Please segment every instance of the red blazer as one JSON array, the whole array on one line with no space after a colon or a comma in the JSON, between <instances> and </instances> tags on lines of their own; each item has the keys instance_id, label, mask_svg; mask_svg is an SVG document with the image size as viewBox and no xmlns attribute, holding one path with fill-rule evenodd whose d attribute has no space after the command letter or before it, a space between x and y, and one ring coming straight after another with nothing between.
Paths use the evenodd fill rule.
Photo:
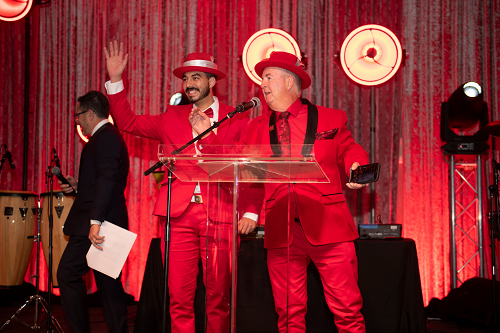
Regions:
<instances>
[{"instance_id":1,"label":"red blazer","mask_svg":"<svg viewBox=\"0 0 500 333\"><path fill-rule=\"evenodd\" d=\"M318 106L318 123L313 151L316 159L329 179L330 183L302 184L291 184L296 200L291 200L290 211L288 213L288 185L267 183L263 186L254 184L247 198L248 202L245 211L259 214L265 197L265 247L268 249L285 247L292 243L296 201L301 224L309 242L314 245L321 245L340 242L350 241L358 238L357 230L343 194L339 168L337 164L344 164L347 175L354 161L362 165L368 163L368 155L359 144L355 143L350 131L346 127L347 118L345 112L338 110ZM270 111L250 121L242 143L246 145L269 145L269 156L273 154L270 146L269 123L270 117L275 115ZM209 146L217 143L217 138L210 136L203 140L201 147ZM329 131L338 129L333 137L326 135ZM289 226L289 238L287 243L287 222Z\"/></svg>"},{"instance_id":2,"label":"red blazer","mask_svg":"<svg viewBox=\"0 0 500 333\"><path fill-rule=\"evenodd\" d=\"M192 129L187 117L191 111L193 104L178 106L168 106L165 112L157 116L145 115L135 115L126 97L126 91L124 90L119 93L108 96L110 103L111 112L117 123L118 128L134 135L157 140L164 144L172 144L179 148L193 138ZM211 217L221 222L232 222L232 196L230 192L232 185L223 182L222 191L215 190L217 185L213 184L214 190L210 190L211 198L207 200L208 183L200 183L201 190L205 207ZM171 217L178 217L183 213L189 204L196 186L196 182L185 182L175 179L172 183ZM231 145L241 140L240 135L248 123L248 113L238 114L221 124L217 130L217 139L224 144ZM153 213L155 215L166 216L168 191L167 190L167 177L164 178ZM230 112L235 109L219 102L219 120L223 118ZM195 154L195 149L193 144L182 152ZM210 210L205 206L210 200ZM218 191L221 197L215 197Z\"/></svg>"}]
</instances>

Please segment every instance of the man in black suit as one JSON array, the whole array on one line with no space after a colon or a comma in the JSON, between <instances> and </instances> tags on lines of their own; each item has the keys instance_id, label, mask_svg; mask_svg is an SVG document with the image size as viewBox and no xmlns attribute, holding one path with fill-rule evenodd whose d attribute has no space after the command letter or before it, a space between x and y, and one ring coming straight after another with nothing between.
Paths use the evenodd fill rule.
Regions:
<instances>
[{"instance_id":1,"label":"man in black suit","mask_svg":"<svg viewBox=\"0 0 500 333\"><path fill-rule=\"evenodd\" d=\"M119 131L107 120L109 115L109 102L101 92L91 91L78 98L78 105L75 117L84 134L90 137L81 154L78 183L71 175L66 178L72 186L61 184L61 188L66 192L77 190L76 198L64 226L64 234L70 236L69 241L60 262L57 274L61 295L61 304L73 332L90 332L90 327L86 302L86 289L82 278L90 269L87 264L86 255L91 245L100 249L105 237L99 236L100 225L104 221L113 223L123 228L128 228L128 217L124 194L129 168L129 158L127 148ZM113 333L128 332L126 299L120 276L115 279L94 270L94 275L107 323Z\"/></svg>"}]
</instances>

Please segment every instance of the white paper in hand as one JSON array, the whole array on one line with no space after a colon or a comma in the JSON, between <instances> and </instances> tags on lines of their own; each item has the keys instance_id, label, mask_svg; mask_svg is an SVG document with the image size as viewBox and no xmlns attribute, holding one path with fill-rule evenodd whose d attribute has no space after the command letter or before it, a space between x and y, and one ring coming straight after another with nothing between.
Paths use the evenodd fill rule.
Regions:
<instances>
[{"instance_id":1,"label":"white paper in hand","mask_svg":"<svg viewBox=\"0 0 500 333\"><path fill-rule=\"evenodd\" d=\"M87 254L87 262L89 267L111 277L116 279L119 275L134 243L137 236L137 234L104 220L100 228L99 235L101 236L105 236L104 242L100 245L104 250L100 250L92 245Z\"/></svg>"}]
</instances>

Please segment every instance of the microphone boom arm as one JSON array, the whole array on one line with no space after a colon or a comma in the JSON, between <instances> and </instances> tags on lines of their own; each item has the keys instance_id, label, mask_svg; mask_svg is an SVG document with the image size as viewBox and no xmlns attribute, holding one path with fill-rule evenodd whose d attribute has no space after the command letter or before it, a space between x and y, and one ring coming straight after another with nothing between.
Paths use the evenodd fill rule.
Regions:
<instances>
[{"instance_id":1,"label":"microphone boom arm","mask_svg":"<svg viewBox=\"0 0 500 333\"><path fill-rule=\"evenodd\" d=\"M219 121L213 123L214 124L206 130L194 138L178 149L174 150L171 154L176 155L180 154L181 152L192 144L199 140L204 136L209 133L214 129L219 127L226 120L231 118L238 113L241 113L247 110L241 105L237 105L236 109L227 114L228 115ZM159 161L157 163L144 172L145 177L163 165L163 163ZM254 106L261 105L259 100L259 104Z\"/></svg>"},{"instance_id":2,"label":"microphone boom arm","mask_svg":"<svg viewBox=\"0 0 500 333\"><path fill-rule=\"evenodd\" d=\"M214 123L213 125L197 136L184 145L178 149L173 151L171 154L173 155L177 155L179 154L185 149L202 138L204 136L209 133L214 129L219 127L222 123L228 119L232 118L239 111L235 110L231 112L225 117L219 121L215 122Z\"/></svg>"}]
</instances>

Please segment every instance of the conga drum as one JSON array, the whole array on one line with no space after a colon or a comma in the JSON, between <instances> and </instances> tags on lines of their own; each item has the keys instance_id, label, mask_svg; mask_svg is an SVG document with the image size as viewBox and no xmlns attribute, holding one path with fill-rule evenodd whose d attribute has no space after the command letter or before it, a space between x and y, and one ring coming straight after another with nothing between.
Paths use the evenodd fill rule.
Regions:
<instances>
[{"instance_id":1,"label":"conga drum","mask_svg":"<svg viewBox=\"0 0 500 333\"><path fill-rule=\"evenodd\" d=\"M53 216L52 247L53 247L52 254L53 259L52 276L53 285L54 287L58 286L57 277L57 271L60 260L68 242L70 236L65 236L63 230L64 224L71 208L74 202L75 197L71 195L67 195L61 190L53 191L53 208L52 212ZM41 237L43 249L47 265L48 268L49 264L49 216L50 192L45 192L40 195L42 199L41 232Z\"/></svg>"},{"instance_id":2,"label":"conga drum","mask_svg":"<svg viewBox=\"0 0 500 333\"><path fill-rule=\"evenodd\" d=\"M28 236L33 236L35 233L36 216L33 209L37 207L36 199L37 195L35 192L23 191L0 191L0 212L1 216L0 237L0 286L13 286L22 284L29 262L34 242L33 239L28 239Z\"/></svg>"}]
</instances>

